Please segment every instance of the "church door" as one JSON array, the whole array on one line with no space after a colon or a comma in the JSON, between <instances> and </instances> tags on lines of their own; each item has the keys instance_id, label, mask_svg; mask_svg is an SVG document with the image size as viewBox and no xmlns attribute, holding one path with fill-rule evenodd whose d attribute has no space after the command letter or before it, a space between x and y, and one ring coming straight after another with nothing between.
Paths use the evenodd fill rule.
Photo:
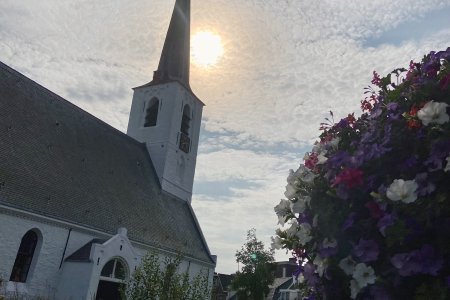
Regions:
<instances>
[{"instance_id":1,"label":"church door","mask_svg":"<svg viewBox=\"0 0 450 300\"><path fill-rule=\"evenodd\" d=\"M96 300L122 300L121 292L124 287L124 282L127 276L127 271L124 263L120 259L116 258L106 263L101 272L99 284L97 289Z\"/></svg>"}]
</instances>

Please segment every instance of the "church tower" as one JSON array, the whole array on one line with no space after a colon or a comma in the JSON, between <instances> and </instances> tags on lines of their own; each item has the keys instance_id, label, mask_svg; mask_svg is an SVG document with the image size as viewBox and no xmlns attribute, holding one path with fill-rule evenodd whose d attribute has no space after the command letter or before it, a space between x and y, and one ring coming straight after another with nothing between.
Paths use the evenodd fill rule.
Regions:
<instances>
[{"instance_id":1,"label":"church tower","mask_svg":"<svg viewBox=\"0 0 450 300\"><path fill-rule=\"evenodd\" d=\"M146 145L160 181L163 190L189 202L191 198L196 161L203 104L194 94L191 90L189 83L190 51L190 0L176 0L175 6L162 52L158 68L154 73L152 82L139 87L134 88L134 92L128 125L127 134Z\"/></svg>"}]
</instances>

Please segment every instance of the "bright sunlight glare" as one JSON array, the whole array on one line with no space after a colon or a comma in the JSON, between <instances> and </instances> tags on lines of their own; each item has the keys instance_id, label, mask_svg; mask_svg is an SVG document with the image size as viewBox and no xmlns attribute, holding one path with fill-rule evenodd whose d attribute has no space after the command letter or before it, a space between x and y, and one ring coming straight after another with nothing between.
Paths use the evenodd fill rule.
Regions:
<instances>
[{"instance_id":1,"label":"bright sunlight glare","mask_svg":"<svg viewBox=\"0 0 450 300\"><path fill-rule=\"evenodd\" d=\"M222 56L224 52L221 39L218 35L208 31L196 33L192 38L191 43L191 49L193 62L198 65L205 67L211 66L217 63L218 59Z\"/></svg>"}]
</instances>

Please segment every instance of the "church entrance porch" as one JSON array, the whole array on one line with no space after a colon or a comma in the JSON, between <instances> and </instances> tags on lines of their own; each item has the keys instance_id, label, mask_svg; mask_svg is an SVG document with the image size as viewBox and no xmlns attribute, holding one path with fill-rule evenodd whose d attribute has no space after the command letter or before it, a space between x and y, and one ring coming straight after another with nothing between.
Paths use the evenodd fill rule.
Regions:
<instances>
[{"instance_id":1,"label":"church entrance porch","mask_svg":"<svg viewBox=\"0 0 450 300\"><path fill-rule=\"evenodd\" d=\"M124 286L124 284L120 282L115 282L103 280L100 280L97 291L96 300L121 300L121 291Z\"/></svg>"}]
</instances>

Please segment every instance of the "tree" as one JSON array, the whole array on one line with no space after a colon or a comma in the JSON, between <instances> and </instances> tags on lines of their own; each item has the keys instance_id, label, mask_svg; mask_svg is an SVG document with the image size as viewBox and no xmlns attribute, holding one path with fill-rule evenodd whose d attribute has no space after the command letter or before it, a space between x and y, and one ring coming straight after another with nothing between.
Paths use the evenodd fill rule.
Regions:
<instances>
[{"instance_id":1,"label":"tree","mask_svg":"<svg viewBox=\"0 0 450 300\"><path fill-rule=\"evenodd\" d=\"M247 236L246 243L242 246L240 251L236 251L236 261L242 265L241 271L237 272L235 277L232 282L232 288L237 291L238 299L259 300L265 299L270 290L269 285L273 283L274 279L273 271L275 266L274 263L273 250L264 250L264 243L256 238L256 231L254 228L247 231Z\"/></svg>"},{"instance_id":2,"label":"tree","mask_svg":"<svg viewBox=\"0 0 450 300\"><path fill-rule=\"evenodd\" d=\"M151 300L155 299L162 300L205 300L210 299L210 288L208 278L208 274L201 272L190 280L189 272L180 273L178 269L181 262L181 256L174 257L166 257L163 263L161 264L159 257L156 253L148 253L143 259L141 264L134 273L128 282L123 292L123 298L133 300Z\"/></svg>"}]
</instances>

